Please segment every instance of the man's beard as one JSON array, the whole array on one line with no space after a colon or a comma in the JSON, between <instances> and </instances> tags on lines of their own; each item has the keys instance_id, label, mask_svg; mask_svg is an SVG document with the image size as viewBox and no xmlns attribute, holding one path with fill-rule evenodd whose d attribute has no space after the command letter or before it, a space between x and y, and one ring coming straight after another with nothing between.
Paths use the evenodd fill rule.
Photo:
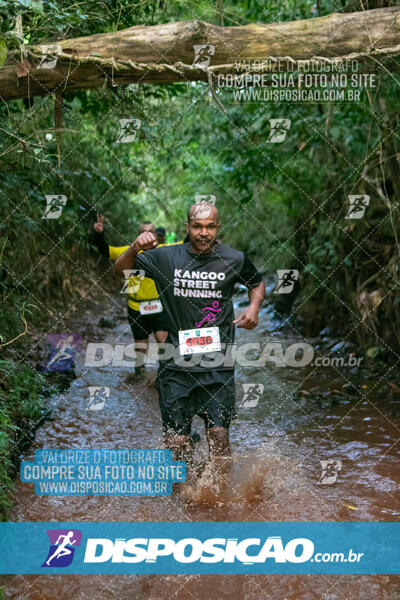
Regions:
<instances>
[{"instance_id":1,"label":"man's beard","mask_svg":"<svg viewBox=\"0 0 400 600\"><path fill-rule=\"evenodd\" d=\"M196 244L199 251L200 252L208 252L212 250L216 242L216 238L215 238L211 240L196 240Z\"/></svg>"}]
</instances>

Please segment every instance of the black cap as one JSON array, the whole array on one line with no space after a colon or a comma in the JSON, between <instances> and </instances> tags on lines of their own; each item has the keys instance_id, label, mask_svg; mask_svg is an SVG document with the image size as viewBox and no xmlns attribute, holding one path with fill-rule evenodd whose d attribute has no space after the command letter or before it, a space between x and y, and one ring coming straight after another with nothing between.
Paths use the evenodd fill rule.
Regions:
<instances>
[{"instance_id":1,"label":"black cap","mask_svg":"<svg viewBox=\"0 0 400 600\"><path fill-rule=\"evenodd\" d=\"M157 227L156 229L156 233L159 234L165 235L166 233L166 229L163 227Z\"/></svg>"}]
</instances>

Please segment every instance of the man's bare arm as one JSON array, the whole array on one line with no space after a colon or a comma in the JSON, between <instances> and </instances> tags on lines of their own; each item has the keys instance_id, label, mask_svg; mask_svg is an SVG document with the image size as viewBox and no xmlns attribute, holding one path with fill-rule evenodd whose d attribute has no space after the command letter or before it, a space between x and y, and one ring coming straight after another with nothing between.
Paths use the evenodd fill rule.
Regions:
<instances>
[{"instance_id":1,"label":"man's bare arm","mask_svg":"<svg viewBox=\"0 0 400 600\"><path fill-rule=\"evenodd\" d=\"M266 290L264 281L261 281L257 287L248 289L248 295L250 302L250 307L255 308L258 312L261 304L265 296L265 292Z\"/></svg>"},{"instance_id":2,"label":"man's bare arm","mask_svg":"<svg viewBox=\"0 0 400 600\"><path fill-rule=\"evenodd\" d=\"M241 327L249 330L253 329L257 326L258 322L258 314L260 306L264 298L265 294L265 285L263 280L257 287L248 289L248 294L250 302L250 306L233 321L239 328Z\"/></svg>"},{"instance_id":3,"label":"man's bare arm","mask_svg":"<svg viewBox=\"0 0 400 600\"><path fill-rule=\"evenodd\" d=\"M157 238L152 232L145 232L140 234L127 250L119 256L114 265L114 272L123 277L123 270L132 269L137 255L141 250L145 250L157 247Z\"/></svg>"}]
</instances>

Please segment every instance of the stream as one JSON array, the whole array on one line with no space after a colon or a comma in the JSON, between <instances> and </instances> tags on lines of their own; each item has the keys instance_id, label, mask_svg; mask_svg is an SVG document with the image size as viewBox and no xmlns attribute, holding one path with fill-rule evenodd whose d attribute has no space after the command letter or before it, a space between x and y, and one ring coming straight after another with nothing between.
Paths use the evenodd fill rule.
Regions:
<instances>
[{"instance_id":1,"label":"stream","mask_svg":"<svg viewBox=\"0 0 400 600\"><path fill-rule=\"evenodd\" d=\"M279 367L268 361L266 368L240 367L236 369L237 418L231 425L232 481L229 498L213 501L199 494L187 502L178 495L163 497L70 497L34 496L33 484L16 482L11 521L367 521L397 521L400 513L398 444L400 427L399 396L387 386L388 377L369 374L363 367ZM75 330L83 337L83 348L77 360L76 377L67 391L49 397L52 416L37 432L33 444L21 459L32 460L34 451L40 448L162 448L161 422L155 385L156 359L148 358L145 381L133 384L125 381L131 370L127 367L86 367L84 363L87 342L133 343L123 301L116 300L112 307L99 305L96 312L87 311L80 315ZM400 598L400 582L397 576L368 575L58 575L2 575L1 584L5 586L5 597L19 600L110 599L239 600L395 600ZM305 340L278 319L271 305L261 309L259 326L253 331L237 330L237 342L282 342L283 346ZM108 386L110 395L102 411L88 410L88 386ZM321 460L341 460L342 467L334 484L321 484ZM242 384L259 383L265 387L257 405L249 408L243 401ZM192 427L202 436L195 453L203 459L207 453L202 422L197 416ZM324 352L335 341L319 337L307 341ZM246 296L243 292L235 296L235 312L245 305Z\"/></svg>"}]
</instances>

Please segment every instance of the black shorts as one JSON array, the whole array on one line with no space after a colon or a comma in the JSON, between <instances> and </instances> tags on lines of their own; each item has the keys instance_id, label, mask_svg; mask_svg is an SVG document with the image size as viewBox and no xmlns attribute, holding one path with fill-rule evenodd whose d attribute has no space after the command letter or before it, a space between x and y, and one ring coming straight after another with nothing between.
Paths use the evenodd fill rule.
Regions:
<instances>
[{"instance_id":1,"label":"black shorts","mask_svg":"<svg viewBox=\"0 0 400 600\"><path fill-rule=\"evenodd\" d=\"M133 336L135 340L142 340L147 339L150 334L159 331L167 331L167 326L168 328L166 317L164 312L155 313L153 314L143 315L138 311L134 310L128 305L128 321L132 331Z\"/></svg>"},{"instance_id":2,"label":"black shorts","mask_svg":"<svg viewBox=\"0 0 400 600\"><path fill-rule=\"evenodd\" d=\"M221 427L228 428L232 419L235 415L235 395L234 370L217 370L200 372L188 371L166 368L158 370L157 385L159 393L159 402L161 413L164 433L190 434L192 420L196 414L204 420L206 429L213 427Z\"/></svg>"}]
</instances>

